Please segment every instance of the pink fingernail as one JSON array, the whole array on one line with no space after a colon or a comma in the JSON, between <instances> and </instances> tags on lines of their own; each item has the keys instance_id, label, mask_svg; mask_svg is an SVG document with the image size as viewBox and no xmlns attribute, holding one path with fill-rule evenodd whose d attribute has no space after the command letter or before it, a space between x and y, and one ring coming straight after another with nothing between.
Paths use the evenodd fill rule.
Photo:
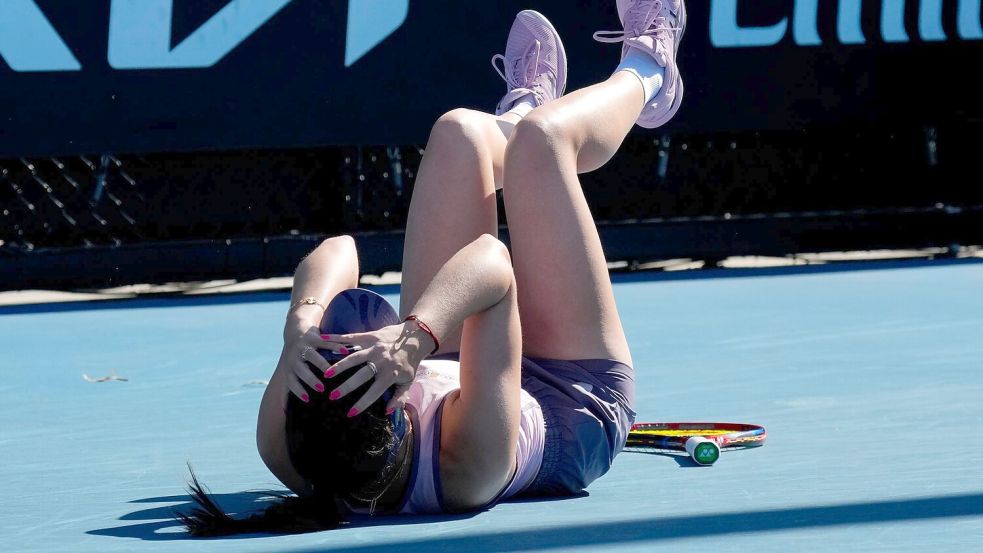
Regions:
<instances>
[{"instance_id":1,"label":"pink fingernail","mask_svg":"<svg viewBox=\"0 0 983 553\"><path fill-rule=\"evenodd\" d=\"M324 373L324 377L326 378L330 378L334 376L335 373L333 369L329 369Z\"/></svg>"},{"instance_id":2,"label":"pink fingernail","mask_svg":"<svg viewBox=\"0 0 983 553\"><path fill-rule=\"evenodd\" d=\"M350 418L356 416L359 412L355 407L351 408L347 415Z\"/></svg>"},{"instance_id":3,"label":"pink fingernail","mask_svg":"<svg viewBox=\"0 0 983 553\"><path fill-rule=\"evenodd\" d=\"M320 336L322 340L329 341L331 337L327 334L321 334Z\"/></svg>"},{"instance_id":4,"label":"pink fingernail","mask_svg":"<svg viewBox=\"0 0 983 553\"><path fill-rule=\"evenodd\" d=\"M343 347L339 349L339 353L346 355L350 352L349 351L346 347Z\"/></svg>"},{"instance_id":5,"label":"pink fingernail","mask_svg":"<svg viewBox=\"0 0 983 553\"><path fill-rule=\"evenodd\" d=\"M309 403L310 400L308 394L304 393L301 396L301 400L306 403Z\"/></svg>"},{"instance_id":6,"label":"pink fingernail","mask_svg":"<svg viewBox=\"0 0 983 553\"><path fill-rule=\"evenodd\" d=\"M331 400L336 400L340 398L341 396L341 392L337 390L333 390L329 396L330 401Z\"/></svg>"},{"instance_id":7,"label":"pink fingernail","mask_svg":"<svg viewBox=\"0 0 983 553\"><path fill-rule=\"evenodd\" d=\"M386 413L387 415L391 415L394 413L395 409L395 407L389 407L388 409L387 407Z\"/></svg>"},{"instance_id":8,"label":"pink fingernail","mask_svg":"<svg viewBox=\"0 0 983 553\"><path fill-rule=\"evenodd\" d=\"M314 387L317 391L322 393L324 392L324 388L323 384L320 383L316 383Z\"/></svg>"}]
</instances>

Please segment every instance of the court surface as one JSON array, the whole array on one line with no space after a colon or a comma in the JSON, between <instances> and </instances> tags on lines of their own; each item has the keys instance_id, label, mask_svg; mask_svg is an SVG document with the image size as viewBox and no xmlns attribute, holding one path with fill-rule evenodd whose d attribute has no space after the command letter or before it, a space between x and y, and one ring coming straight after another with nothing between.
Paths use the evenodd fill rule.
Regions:
<instances>
[{"instance_id":1,"label":"court surface","mask_svg":"<svg viewBox=\"0 0 983 553\"><path fill-rule=\"evenodd\" d=\"M610 473L592 485L585 496L561 500L505 503L483 513L452 517L363 519L344 529L300 536L252 536L206 540L188 540L171 518L171 510L187 504L183 484L189 461L226 509L255 508L249 490L276 487L253 446L255 418L263 387L277 359L288 295L281 293L0 308L0 520L0 550L13 552L214 551L306 552L701 551L983 551L983 446L978 438L983 420L983 262L905 262L772 270L720 271L615 276L615 289L638 369L638 421L709 420L760 423L769 429L769 443L761 449L724 454L715 466L701 469L677 457L623 452ZM88 382L113 372L128 381ZM395 303L397 288L380 289Z\"/></svg>"}]
</instances>

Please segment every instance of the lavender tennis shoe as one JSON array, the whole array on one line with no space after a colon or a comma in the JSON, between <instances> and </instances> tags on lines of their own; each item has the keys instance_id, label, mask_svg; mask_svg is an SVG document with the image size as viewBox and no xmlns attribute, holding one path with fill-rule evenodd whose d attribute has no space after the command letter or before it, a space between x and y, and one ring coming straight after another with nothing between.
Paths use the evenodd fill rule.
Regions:
<instances>
[{"instance_id":1,"label":"lavender tennis shoe","mask_svg":"<svg viewBox=\"0 0 983 553\"><path fill-rule=\"evenodd\" d=\"M678 48L685 30L686 20L686 9L684 0L617 0L618 8L624 31L600 31L594 34L595 41L612 43L623 42L622 60L632 47L652 56L658 64L666 69L664 84L656 95L641 112L637 124L646 128L656 128L668 122L678 110L681 104L684 90L683 83L676 61Z\"/></svg>"},{"instance_id":2,"label":"lavender tennis shoe","mask_svg":"<svg viewBox=\"0 0 983 553\"><path fill-rule=\"evenodd\" d=\"M496 107L496 115L500 115L510 110L517 101L531 94L536 107L561 96L565 90L567 75L567 63L565 51L561 39L552 24L541 14L532 10L523 10L517 15L509 34L504 55L498 54L492 57L492 65L507 84L508 91ZM502 68L497 64L502 61Z\"/></svg>"}]
</instances>

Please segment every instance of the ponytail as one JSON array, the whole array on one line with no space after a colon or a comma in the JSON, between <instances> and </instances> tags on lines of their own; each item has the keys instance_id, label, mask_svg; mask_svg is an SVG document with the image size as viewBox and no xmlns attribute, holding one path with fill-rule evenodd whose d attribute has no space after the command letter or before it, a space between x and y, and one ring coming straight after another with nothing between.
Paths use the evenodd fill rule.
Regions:
<instances>
[{"instance_id":1,"label":"ponytail","mask_svg":"<svg viewBox=\"0 0 983 553\"><path fill-rule=\"evenodd\" d=\"M313 487L314 495L300 497L285 493L267 493L273 502L262 512L243 518L232 518L212 499L192 471L188 489L194 505L187 513L174 513L192 536L201 537L248 533L303 533L337 528L342 521L338 500L367 494L374 499L387 490L405 457L400 459L395 455L402 441L395 435L393 422L385 412L385 401L378 400L357 417L348 417L347 413L355 399L332 401L324 394L317 394L306 404L290 393L287 402L285 428L288 454L292 465ZM371 379L349 394L354 398L364 394L372 384Z\"/></svg>"},{"instance_id":2,"label":"ponytail","mask_svg":"<svg viewBox=\"0 0 983 553\"><path fill-rule=\"evenodd\" d=\"M175 512L175 516L183 523L190 534L196 537L211 537L249 533L302 533L333 529L341 523L341 517L333 498L326 500L320 496L300 497L284 493L266 492L274 502L263 511L241 519L234 518L223 511L202 486L189 466L191 477L188 489L195 506L188 512Z\"/></svg>"}]
</instances>

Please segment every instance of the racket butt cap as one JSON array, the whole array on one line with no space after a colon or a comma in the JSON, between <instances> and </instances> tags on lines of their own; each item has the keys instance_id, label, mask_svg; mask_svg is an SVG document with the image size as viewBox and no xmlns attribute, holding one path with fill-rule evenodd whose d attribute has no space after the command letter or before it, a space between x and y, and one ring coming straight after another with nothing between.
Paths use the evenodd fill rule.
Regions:
<instances>
[{"instance_id":1,"label":"racket butt cap","mask_svg":"<svg viewBox=\"0 0 983 553\"><path fill-rule=\"evenodd\" d=\"M693 461L700 465L707 466L714 464L720 455L720 448L715 442L703 437L697 436L688 439L685 444L685 449Z\"/></svg>"}]
</instances>

